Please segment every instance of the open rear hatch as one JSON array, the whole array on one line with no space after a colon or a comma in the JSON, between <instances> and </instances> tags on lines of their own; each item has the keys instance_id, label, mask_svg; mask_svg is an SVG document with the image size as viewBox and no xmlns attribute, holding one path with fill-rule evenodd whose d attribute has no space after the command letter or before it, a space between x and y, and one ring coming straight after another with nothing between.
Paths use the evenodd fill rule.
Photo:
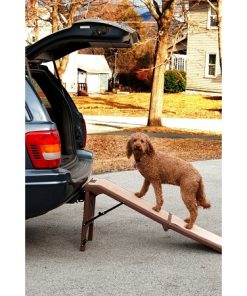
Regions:
<instances>
[{"instance_id":1,"label":"open rear hatch","mask_svg":"<svg viewBox=\"0 0 247 296\"><path fill-rule=\"evenodd\" d=\"M136 42L139 40L139 36L137 32L128 26L109 21L106 21L98 19L88 19L76 22L70 27L51 34L33 44L26 47L26 56L29 61L41 63L56 60L70 53L80 49L87 48L129 48Z\"/></svg>"}]
</instances>

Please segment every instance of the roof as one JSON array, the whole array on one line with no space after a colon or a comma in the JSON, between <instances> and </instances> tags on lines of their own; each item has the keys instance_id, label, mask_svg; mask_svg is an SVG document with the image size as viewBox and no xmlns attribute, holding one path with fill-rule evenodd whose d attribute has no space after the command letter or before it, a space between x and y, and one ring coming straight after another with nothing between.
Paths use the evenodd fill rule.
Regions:
<instances>
[{"instance_id":1,"label":"roof","mask_svg":"<svg viewBox=\"0 0 247 296\"><path fill-rule=\"evenodd\" d=\"M110 73L111 75L111 70L106 60L104 55L100 55L82 54L78 54L77 57L77 64L79 69L88 73Z\"/></svg>"},{"instance_id":2,"label":"roof","mask_svg":"<svg viewBox=\"0 0 247 296\"><path fill-rule=\"evenodd\" d=\"M186 28L184 28L178 37L175 41L175 47L174 45L174 41L171 42L168 46L168 50L169 50L173 49L174 51L181 50L186 50L187 46L187 41L188 29Z\"/></svg>"}]
</instances>

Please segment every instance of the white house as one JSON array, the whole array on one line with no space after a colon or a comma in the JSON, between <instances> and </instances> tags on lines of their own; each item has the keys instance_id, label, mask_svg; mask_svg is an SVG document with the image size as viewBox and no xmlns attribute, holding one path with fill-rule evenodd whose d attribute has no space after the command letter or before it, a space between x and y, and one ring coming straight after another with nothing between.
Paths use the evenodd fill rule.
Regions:
<instances>
[{"instance_id":1,"label":"white house","mask_svg":"<svg viewBox=\"0 0 247 296\"><path fill-rule=\"evenodd\" d=\"M89 93L99 93L104 92L108 90L108 80L112 77L112 72L104 56L102 55L79 54L75 52L69 55L69 62L67 66L66 70L62 77L62 81L66 88L68 92L73 93L77 93L79 89Z\"/></svg>"},{"instance_id":2,"label":"white house","mask_svg":"<svg viewBox=\"0 0 247 296\"><path fill-rule=\"evenodd\" d=\"M87 92L90 93L95 93L104 92L108 90L108 81L112 76L112 72L106 60L104 55L95 55L83 54L79 54L78 57L78 83L85 83L87 87Z\"/></svg>"}]
</instances>

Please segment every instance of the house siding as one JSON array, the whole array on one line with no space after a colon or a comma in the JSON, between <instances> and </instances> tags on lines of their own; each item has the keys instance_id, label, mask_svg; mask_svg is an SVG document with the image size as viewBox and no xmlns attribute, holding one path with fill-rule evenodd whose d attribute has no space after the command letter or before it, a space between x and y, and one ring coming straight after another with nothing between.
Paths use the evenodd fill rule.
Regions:
<instances>
[{"instance_id":1,"label":"house siding","mask_svg":"<svg viewBox=\"0 0 247 296\"><path fill-rule=\"evenodd\" d=\"M188 35L187 48L187 89L196 90L208 91L215 92L221 92L222 84L222 79L219 61L218 36L218 29L212 28L208 28L208 4L202 4L199 6L195 6L190 10L189 17ZM216 54L216 78L206 77L205 73L206 61L206 57L208 53Z\"/></svg>"}]
</instances>

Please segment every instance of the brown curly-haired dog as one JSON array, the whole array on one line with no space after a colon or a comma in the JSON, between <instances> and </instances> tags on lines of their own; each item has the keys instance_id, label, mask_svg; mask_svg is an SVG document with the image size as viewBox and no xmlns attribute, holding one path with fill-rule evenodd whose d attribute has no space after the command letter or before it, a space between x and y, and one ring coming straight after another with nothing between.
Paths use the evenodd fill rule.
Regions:
<instances>
[{"instance_id":1,"label":"brown curly-haired dog","mask_svg":"<svg viewBox=\"0 0 247 296\"><path fill-rule=\"evenodd\" d=\"M206 199L202 177L198 171L188 162L179 158L155 150L148 136L142 133L134 133L127 142L127 156L129 159L133 153L135 161L135 166L144 178L144 182L140 192L134 194L139 198L143 197L148 190L150 183L153 186L156 197L156 205L152 209L159 212L163 204L162 189L161 184L170 184L180 186L182 198L190 214L190 217L184 220L187 224L184 226L188 229L192 228L198 215L198 206L202 206L204 208L208 208L212 205Z\"/></svg>"}]
</instances>

